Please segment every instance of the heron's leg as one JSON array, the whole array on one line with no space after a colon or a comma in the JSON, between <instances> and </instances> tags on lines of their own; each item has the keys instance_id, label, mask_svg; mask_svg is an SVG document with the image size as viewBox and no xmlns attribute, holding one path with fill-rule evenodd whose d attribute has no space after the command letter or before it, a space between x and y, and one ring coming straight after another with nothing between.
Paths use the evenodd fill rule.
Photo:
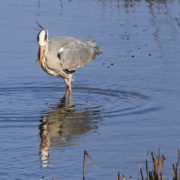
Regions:
<instances>
[{"instance_id":1,"label":"heron's leg","mask_svg":"<svg viewBox=\"0 0 180 180\"><path fill-rule=\"evenodd\" d=\"M67 97L69 91L68 87L66 90L65 97Z\"/></svg>"},{"instance_id":2,"label":"heron's leg","mask_svg":"<svg viewBox=\"0 0 180 180\"><path fill-rule=\"evenodd\" d=\"M71 79L69 77L69 87L68 85L70 92L71 90Z\"/></svg>"},{"instance_id":3,"label":"heron's leg","mask_svg":"<svg viewBox=\"0 0 180 180\"><path fill-rule=\"evenodd\" d=\"M69 84L68 88L69 90L69 99L71 99L71 90L72 92L71 85L71 79L69 79Z\"/></svg>"},{"instance_id":4,"label":"heron's leg","mask_svg":"<svg viewBox=\"0 0 180 180\"><path fill-rule=\"evenodd\" d=\"M69 83L67 79L64 79L65 82L67 87L66 91L66 95L65 95L66 97L69 91L69 98L71 98L71 90L72 92L71 87L71 79L69 79Z\"/></svg>"},{"instance_id":5,"label":"heron's leg","mask_svg":"<svg viewBox=\"0 0 180 180\"><path fill-rule=\"evenodd\" d=\"M68 89L71 91L71 79L69 79L69 81L66 79L64 79L65 82Z\"/></svg>"},{"instance_id":6,"label":"heron's leg","mask_svg":"<svg viewBox=\"0 0 180 180\"><path fill-rule=\"evenodd\" d=\"M69 83L67 79L64 79L65 82L67 87L69 87Z\"/></svg>"}]
</instances>

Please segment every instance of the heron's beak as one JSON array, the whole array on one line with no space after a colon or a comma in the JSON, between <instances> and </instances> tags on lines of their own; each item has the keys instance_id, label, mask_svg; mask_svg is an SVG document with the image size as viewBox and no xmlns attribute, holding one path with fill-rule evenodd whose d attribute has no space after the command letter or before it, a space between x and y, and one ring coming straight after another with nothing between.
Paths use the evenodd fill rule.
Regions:
<instances>
[{"instance_id":1,"label":"heron's beak","mask_svg":"<svg viewBox=\"0 0 180 180\"><path fill-rule=\"evenodd\" d=\"M39 56L40 66L42 66L42 62L44 54L44 48L45 47L41 46L39 48Z\"/></svg>"}]
</instances>

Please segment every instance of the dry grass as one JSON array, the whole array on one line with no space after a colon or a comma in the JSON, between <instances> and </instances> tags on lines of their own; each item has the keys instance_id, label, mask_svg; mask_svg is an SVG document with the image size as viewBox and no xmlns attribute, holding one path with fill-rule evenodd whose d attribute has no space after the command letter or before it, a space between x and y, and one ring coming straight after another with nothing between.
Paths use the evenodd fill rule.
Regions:
<instances>
[{"instance_id":1,"label":"dry grass","mask_svg":"<svg viewBox=\"0 0 180 180\"><path fill-rule=\"evenodd\" d=\"M163 169L164 165L165 157L164 155L160 153L160 148L158 151L158 157L157 155L156 157L154 152L151 152L151 154L153 165L153 170L149 171L148 162L149 153L147 153L145 161L146 171L145 176L144 178L141 164L140 162L139 166L139 173L138 180L164 180ZM180 180L180 151L178 148L178 158L177 163L172 165L171 171L173 180ZM93 162L90 155L89 154L86 150L84 150L83 167L83 180L85 180L85 172L86 156L91 163L96 169L99 169ZM125 180L125 176L119 172L118 173L116 177L116 180ZM129 179L132 180L132 179L131 175ZM55 180L55 178L52 179Z\"/></svg>"},{"instance_id":2,"label":"dry grass","mask_svg":"<svg viewBox=\"0 0 180 180\"><path fill-rule=\"evenodd\" d=\"M158 157L157 155L156 157L154 152L151 152L151 154L153 165L153 170L151 171L148 170L148 155L147 153L146 160L146 176L145 180L164 180L163 170L165 157L164 155L161 155L160 150L159 148L158 153ZM178 150L178 160L176 164L173 164L173 168L172 166L171 170L173 178L173 180L178 180L178 176L179 174L180 175L180 150ZM139 180L141 179L144 180L143 174L142 172L141 163L139 166ZM180 176L179 177L179 180L180 180ZM178 172L179 170L179 173Z\"/></svg>"}]
</instances>

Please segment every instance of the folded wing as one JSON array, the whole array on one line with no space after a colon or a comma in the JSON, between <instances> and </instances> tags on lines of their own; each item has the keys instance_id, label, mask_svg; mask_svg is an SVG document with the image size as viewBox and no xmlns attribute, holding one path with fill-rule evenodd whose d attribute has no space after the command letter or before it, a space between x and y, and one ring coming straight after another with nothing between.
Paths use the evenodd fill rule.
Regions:
<instances>
[{"instance_id":1,"label":"folded wing","mask_svg":"<svg viewBox=\"0 0 180 180\"><path fill-rule=\"evenodd\" d=\"M94 59L97 54L102 54L97 45L95 41L84 42L80 41L72 41L72 42L67 44L64 46L60 48L57 55L60 60L61 65L65 71L70 72L70 73L82 67Z\"/></svg>"}]
</instances>

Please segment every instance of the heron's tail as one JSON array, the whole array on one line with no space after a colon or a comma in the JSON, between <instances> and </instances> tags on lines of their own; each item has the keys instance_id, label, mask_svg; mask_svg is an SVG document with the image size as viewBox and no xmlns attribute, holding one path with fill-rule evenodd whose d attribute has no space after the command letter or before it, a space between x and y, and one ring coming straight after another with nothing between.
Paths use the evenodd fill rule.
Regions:
<instances>
[{"instance_id":1,"label":"heron's tail","mask_svg":"<svg viewBox=\"0 0 180 180\"><path fill-rule=\"evenodd\" d=\"M98 46L96 42L96 40L91 40L93 41L88 41L88 43L92 46L96 53L96 54L101 55L102 53Z\"/></svg>"}]
</instances>

